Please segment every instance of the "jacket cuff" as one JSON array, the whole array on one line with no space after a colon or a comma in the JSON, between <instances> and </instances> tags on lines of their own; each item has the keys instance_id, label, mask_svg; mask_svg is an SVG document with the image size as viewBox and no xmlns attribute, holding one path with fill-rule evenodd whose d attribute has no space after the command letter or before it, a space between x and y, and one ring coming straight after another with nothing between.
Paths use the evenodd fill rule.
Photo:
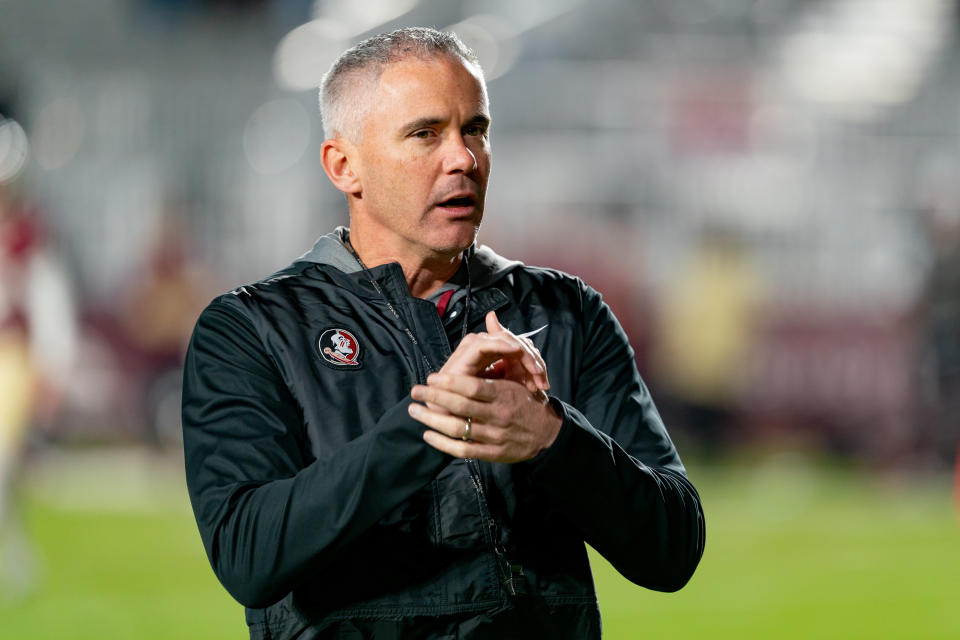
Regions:
<instances>
[{"instance_id":1,"label":"jacket cuff","mask_svg":"<svg viewBox=\"0 0 960 640\"><path fill-rule=\"evenodd\" d=\"M542 473L547 472L552 468L563 468L572 452L576 452L584 437L589 437L597 440L597 444L605 444L599 434L579 411L554 396L549 396L549 403L562 419L561 427L553 443L547 448L523 464L527 465L535 478Z\"/></svg>"},{"instance_id":2,"label":"jacket cuff","mask_svg":"<svg viewBox=\"0 0 960 640\"><path fill-rule=\"evenodd\" d=\"M408 461L408 465L418 470L433 469L435 473L452 461L453 457L427 444L423 439L423 434L429 427L411 417L408 412L408 406L415 402L409 395L391 408L381 417L375 430L379 439L392 450L390 458L404 457ZM409 473L414 469L407 469L403 473Z\"/></svg>"}]
</instances>

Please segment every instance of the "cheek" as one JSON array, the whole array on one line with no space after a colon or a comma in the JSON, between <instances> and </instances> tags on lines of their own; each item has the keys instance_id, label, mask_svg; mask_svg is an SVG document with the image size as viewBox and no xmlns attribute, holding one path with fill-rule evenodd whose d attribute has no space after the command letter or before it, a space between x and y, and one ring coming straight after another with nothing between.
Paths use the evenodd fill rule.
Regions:
<instances>
[{"instance_id":1,"label":"cheek","mask_svg":"<svg viewBox=\"0 0 960 640\"><path fill-rule=\"evenodd\" d=\"M480 172L486 177L490 170L491 166L491 152L489 143L485 144L471 149L471 150L477 162Z\"/></svg>"},{"instance_id":2,"label":"cheek","mask_svg":"<svg viewBox=\"0 0 960 640\"><path fill-rule=\"evenodd\" d=\"M412 215L423 210L433 197L435 187L433 178L423 163L410 162L404 163L385 164L378 167L370 194L383 212L389 211L401 216Z\"/></svg>"},{"instance_id":3,"label":"cheek","mask_svg":"<svg viewBox=\"0 0 960 640\"><path fill-rule=\"evenodd\" d=\"M425 159L418 162L409 162L405 164L397 169L397 188L401 189L411 197L423 197L431 193L434 185L434 179L436 174L430 171L428 160Z\"/></svg>"},{"instance_id":4,"label":"cheek","mask_svg":"<svg viewBox=\"0 0 960 640\"><path fill-rule=\"evenodd\" d=\"M398 163L392 162L387 158L379 157L370 166L366 176L366 183L371 194L384 195L388 197L395 197L403 182L401 178L404 175L402 167L398 166Z\"/></svg>"},{"instance_id":5,"label":"cheek","mask_svg":"<svg viewBox=\"0 0 960 640\"><path fill-rule=\"evenodd\" d=\"M479 172L481 176L481 181L485 189L490 173L491 169L491 164L490 159L488 156L484 161L478 160L478 164Z\"/></svg>"}]
</instances>

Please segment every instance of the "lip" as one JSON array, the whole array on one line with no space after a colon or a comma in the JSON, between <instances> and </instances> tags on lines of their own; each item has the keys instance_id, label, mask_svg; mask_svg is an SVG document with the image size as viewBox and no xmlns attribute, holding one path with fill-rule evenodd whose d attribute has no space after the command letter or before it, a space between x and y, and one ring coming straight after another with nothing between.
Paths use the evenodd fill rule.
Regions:
<instances>
[{"instance_id":1,"label":"lip","mask_svg":"<svg viewBox=\"0 0 960 640\"><path fill-rule=\"evenodd\" d=\"M439 211L449 218L456 219L472 217L476 210L476 205L468 205L470 206L452 207L442 207L438 206L434 208Z\"/></svg>"},{"instance_id":2,"label":"lip","mask_svg":"<svg viewBox=\"0 0 960 640\"><path fill-rule=\"evenodd\" d=\"M479 196L474 191L468 190L459 190L457 191L448 193L443 195L444 196L436 201L438 206L442 203L454 199L468 199L475 204Z\"/></svg>"},{"instance_id":3,"label":"lip","mask_svg":"<svg viewBox=\"0 0 960 640\"><path fill-rule=\"evenodd\" d=\"M452 217L462 217L472 215L477 209L478 195L472 191L466 190L461 190L447 194L435 203L434 208L439 210ZM462 199L468 202L455 206L443 206L443 203L454 199Z\"/></svg>"}]
</instances>

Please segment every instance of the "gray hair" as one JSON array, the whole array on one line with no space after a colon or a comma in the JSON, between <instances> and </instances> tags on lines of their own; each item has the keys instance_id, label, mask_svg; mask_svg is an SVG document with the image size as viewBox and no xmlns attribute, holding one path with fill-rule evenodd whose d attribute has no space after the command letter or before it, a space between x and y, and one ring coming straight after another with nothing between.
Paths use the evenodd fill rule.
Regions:
<instances>
[{"instance_id":1,"label":"gray hair","mask_svg":"<svg viewBox=\"0 0 960 640\"><path fill-rule=\"evenodd\" d=\"M476 56L460 39L455 33L420 27L409 27L378 35L366 39L342 53L323 77L319 90L319 105L326 139L339 135L356 141L360 138L359 123L366 102L363 98L363 91L356 90L360 84L376 81L386 66L410 57L425 59L447 56L473 66L483 79L482 72Z\"/></svg>"}]
</instances>

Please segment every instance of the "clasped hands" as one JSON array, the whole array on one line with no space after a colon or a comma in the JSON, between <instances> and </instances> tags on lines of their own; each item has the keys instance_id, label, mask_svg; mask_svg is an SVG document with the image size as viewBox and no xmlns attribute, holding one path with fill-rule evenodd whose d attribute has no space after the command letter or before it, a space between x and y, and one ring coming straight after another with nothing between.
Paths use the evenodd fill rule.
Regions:
<instances>
[{"instance_id":1,"label":"clasped hands","mask_svg":"<svg viewBox=\"0 0 960 640\"><path fill-rule=\"evenodd\" d=\"M539 352L528 338L518 337L500 324L494 311L486 315L486 333L467 334L439 371L428 376L426 385L415 385L410 393L415 402L409 405L410 416L429 427L422 436L429 445L454 457L479 459L491 462L514 463L530 459L551 445L559 432L562 420L549 403L545 392L549 387L545 364Z\"/></svg>"}]
</instances>

